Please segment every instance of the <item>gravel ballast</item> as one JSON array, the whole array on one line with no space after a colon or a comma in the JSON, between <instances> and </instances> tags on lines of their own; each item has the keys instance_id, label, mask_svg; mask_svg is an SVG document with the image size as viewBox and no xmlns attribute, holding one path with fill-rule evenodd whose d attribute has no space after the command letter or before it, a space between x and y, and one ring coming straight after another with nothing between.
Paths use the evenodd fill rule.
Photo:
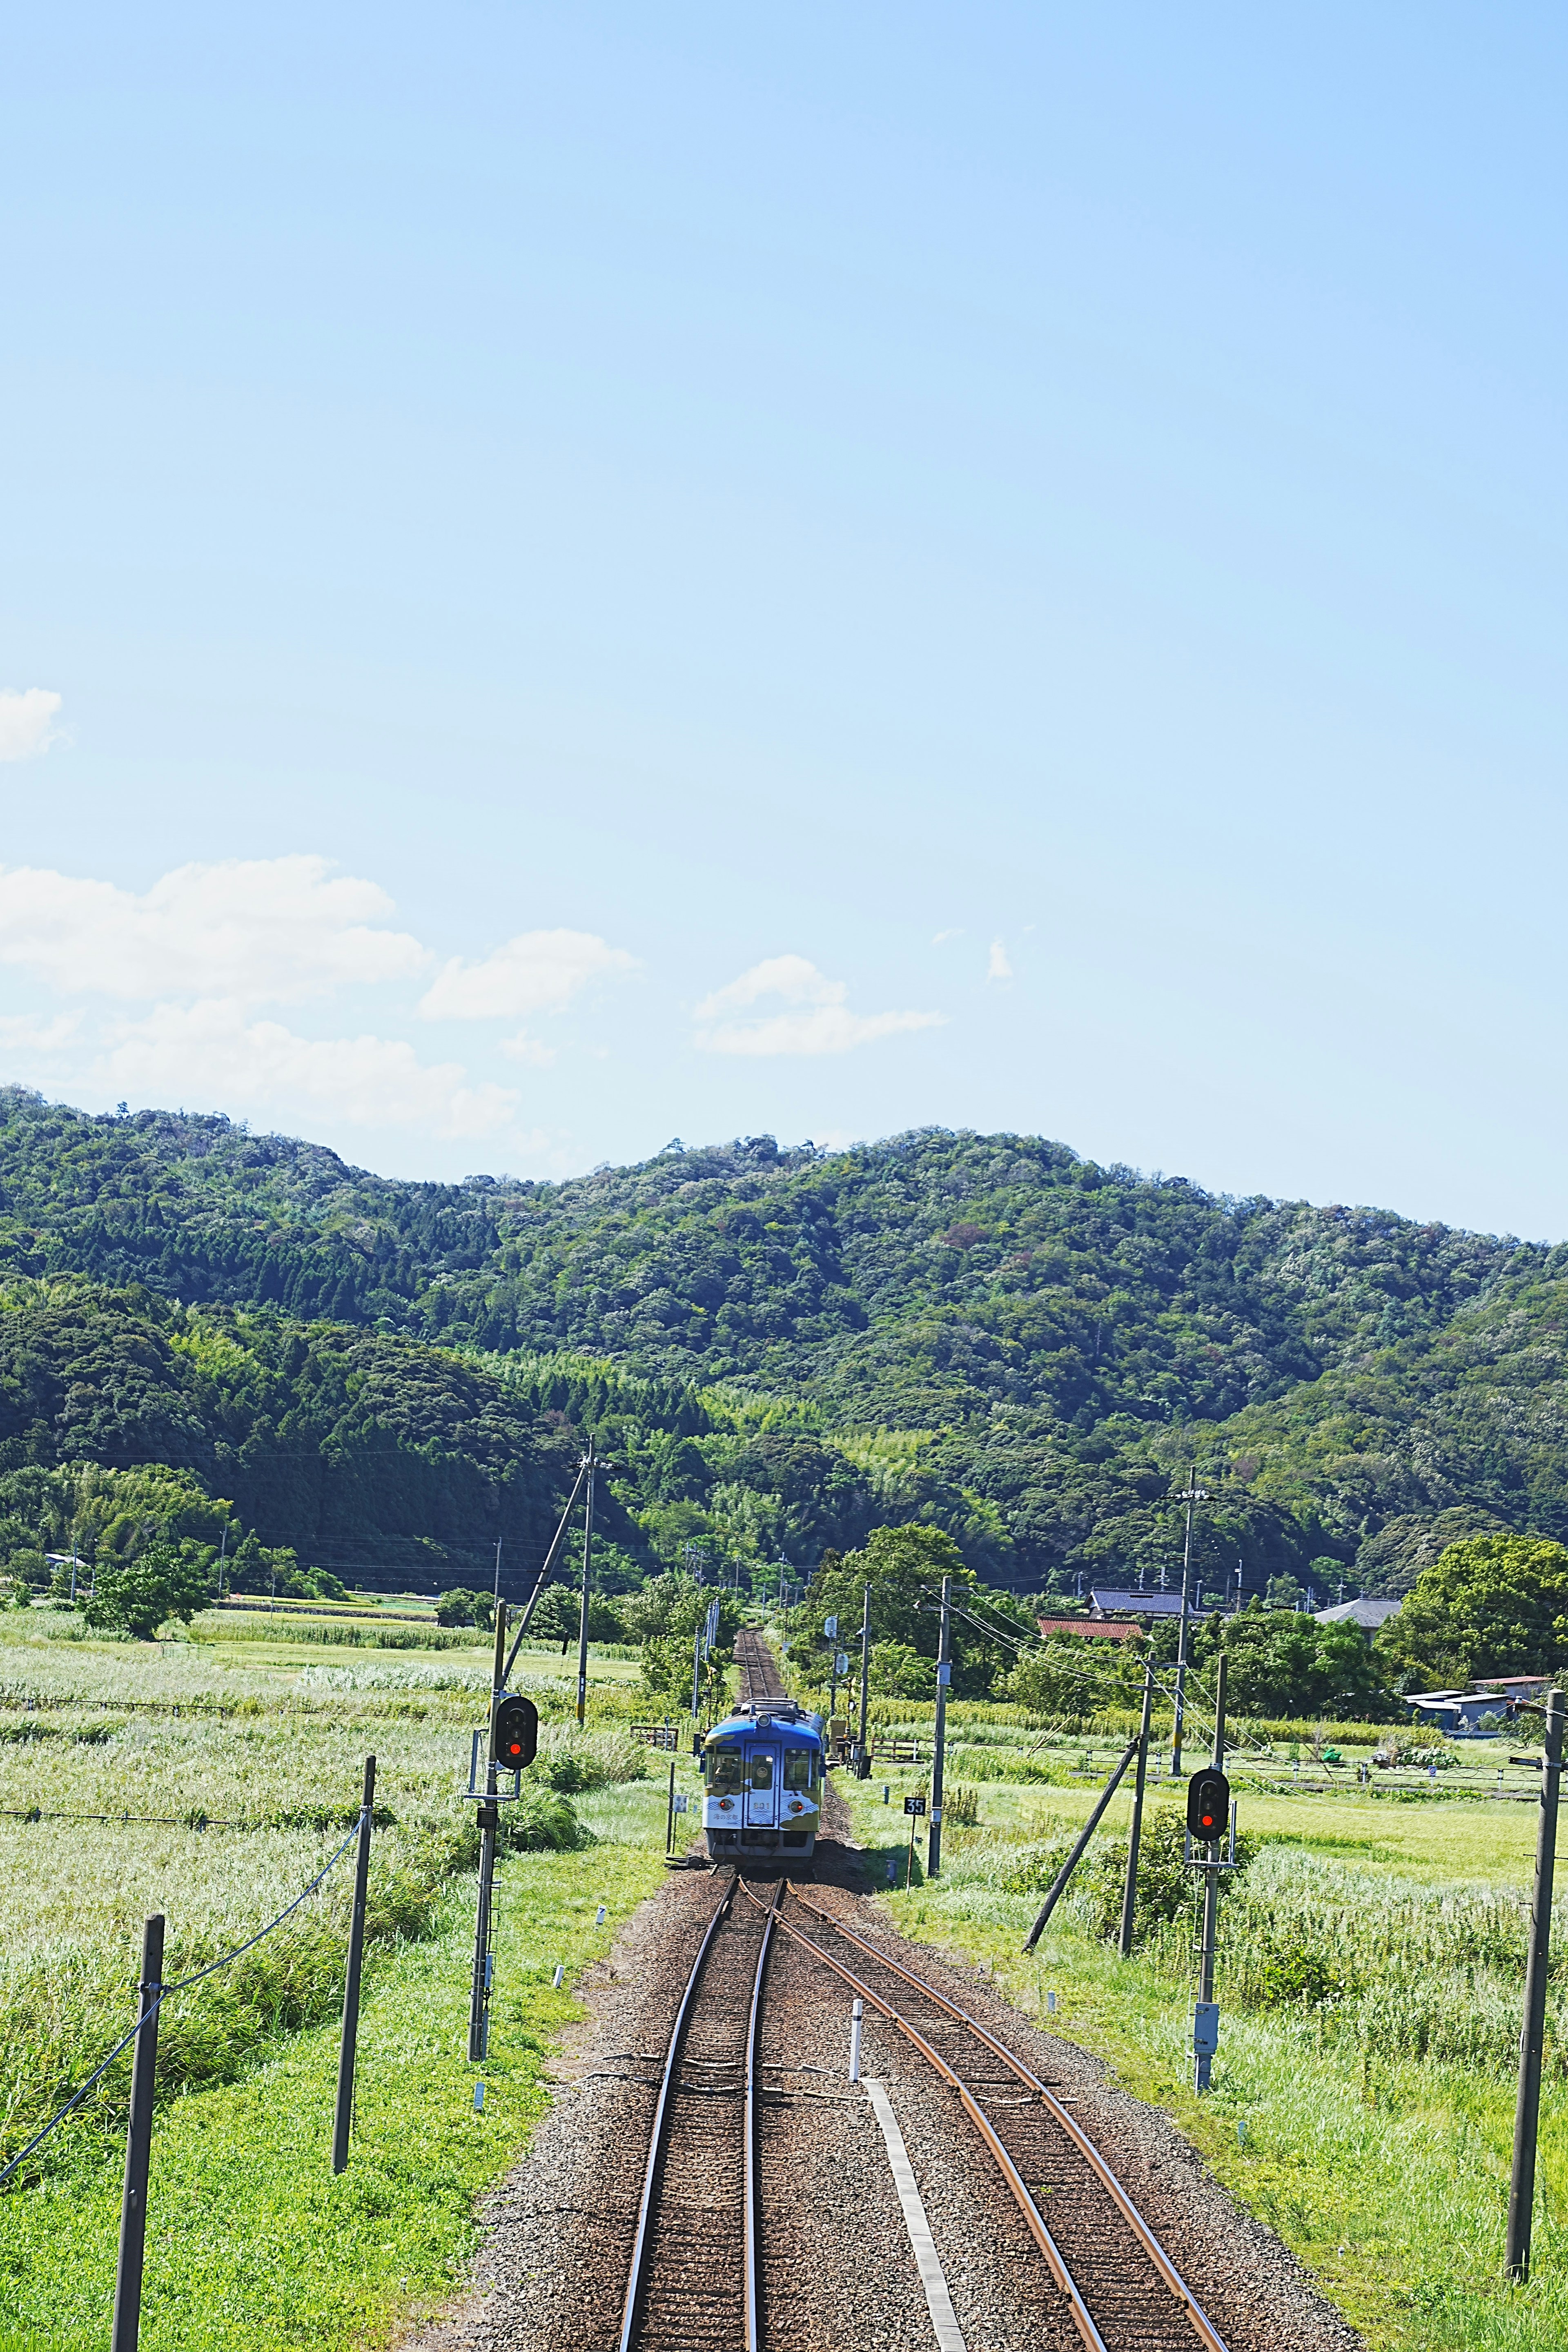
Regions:
<instances>
[{"instance_id":1,"label":"gravel ballast","mask_svg":"<svg viewBox=\"0 0 1568 2352\"><path fill-rule=\"evenodd\" d=\"M729 1875L696 1866L674 1872L581 1983L589 2016L568 2038L556 2066L557 2095L529 2153L479 2210L485 2234L468 2293L402 2344L415 2352L616 2352L660 2066L690 1963ZM850 1989L788 1937L776 1937L763 2012L760 2138L763 2342L816 2352L934 2352L935 2336L879 2126L866 2095L847 2082ZM1045 2034L997 1996L987 1979L901 1939L862 1890L845 1811L830 1794L828 1822L841 1836L819 1843L815 1881L801 1891L957 2002L1054 2088L1096 2143L1233 2352L1362 2352L1361 2339L1323 2300L1293 2256L1263 2224L1237 2207L1167 2117L1114 2088L1100 2061L1066 2040ZM896 2028L868 2009L863 2067L887 2086L969 2352L1077 2352L1080 2342L1026 2224L956 2099ZM1006 2101L1018 2088L994 2060L961 2070L986 2100ZM827 1935L836 1958L854 1968L855 1952Z\"/></svg>"}]
</instances>

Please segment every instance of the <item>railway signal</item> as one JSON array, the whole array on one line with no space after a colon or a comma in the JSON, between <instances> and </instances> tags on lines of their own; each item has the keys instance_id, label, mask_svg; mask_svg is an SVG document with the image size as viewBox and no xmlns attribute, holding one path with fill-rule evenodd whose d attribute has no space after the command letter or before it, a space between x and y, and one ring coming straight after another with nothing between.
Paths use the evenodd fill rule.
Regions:
<instances>
[{"instance_id":1,"label":"railway signal","mask_svg":"<svg viewBox=\"0 0 1568 2352\"><path fill-rule=\"evenodd\" d=\"M1229 1816L1230 1794L1229 1781L1222 1770L1210 1767L1194 1773L1188 1781L1186 1816L1187 1827L1194 1840L1208 1843L1220 1841Z\"/></svg>"},{"instance_id":2,"label":"railway signal","mask_svg":"<svg viewBox=\"0 0 1568 2352\"><path fill-rule=\"evenodd\" d=\"M534 1703L521 1695L503 1694L497 1703L494 1715L494 1747L497 1760L503 1769L520 1770L533 1761L537 1752L539 1717Z\"/></svg>"}]
</instances>

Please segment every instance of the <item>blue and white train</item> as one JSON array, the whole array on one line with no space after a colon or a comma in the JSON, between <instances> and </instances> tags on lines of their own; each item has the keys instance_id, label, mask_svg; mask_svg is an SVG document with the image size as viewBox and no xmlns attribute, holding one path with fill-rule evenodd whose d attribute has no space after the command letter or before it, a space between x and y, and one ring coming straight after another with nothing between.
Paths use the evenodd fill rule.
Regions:
<instances>
[{"instance_id":1,"label":"blue and white train","mask_svg":"<svg viewBox=\"0 0 1568 2352\"><path fill-rule=\"evenodd\" d=\"M708 1733L703 1750L703 1824L710 1857L770 1856L775 1859L805 1860L814 1853L822 1807L826 1763L824 1719L783 1698L740 1704Z\"/></svg>"}]
</instances>

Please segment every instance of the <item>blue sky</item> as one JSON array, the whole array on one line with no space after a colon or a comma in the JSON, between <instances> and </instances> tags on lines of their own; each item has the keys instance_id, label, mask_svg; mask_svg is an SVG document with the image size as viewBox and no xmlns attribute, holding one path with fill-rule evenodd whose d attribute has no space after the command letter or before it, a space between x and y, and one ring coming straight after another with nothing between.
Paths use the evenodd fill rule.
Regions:
<instances>
[{"instance_id":1,"label":"blue sky","mask_svg":"<svg viewBox=\"0 0 1568 2352\"><path fill-rule=\"evenodd\" d=\"M1544 8L500 7L116 11L64 5L10 28L0 195L7 286L0 646L0 1066L67 1100L223 1109L398 1174L558 1173L748 1131L833 1143L927 1123L1032 1131L1223 1189L1366 1202L1538 1237L1568 1232L1563 1024L1564 23Z\"/></svg>"}]
</instances>

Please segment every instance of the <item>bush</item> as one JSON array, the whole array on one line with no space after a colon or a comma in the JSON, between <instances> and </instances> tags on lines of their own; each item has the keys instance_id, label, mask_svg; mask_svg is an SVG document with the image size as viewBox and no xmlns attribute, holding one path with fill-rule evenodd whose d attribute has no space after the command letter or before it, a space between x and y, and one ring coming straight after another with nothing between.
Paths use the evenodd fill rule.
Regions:
<instances>
[{"instance_id":1,"label":"bush","mask_svg":"<svg viewBox=\"0 0 1568 2352\"><path fill-rule=\"evenodd\" d=\"M1186 1816L1173 1804L1153 1804L1145 1809L1141 1837L1133 1936L1140 1940L1195 1907L1200 1884L1199 1874L1186 1866ZM1080 1866L1086 1893L1091 1897L1093 1931L1108 1940L1120 1933L1129 1842L1123 1837L1097 1843ZM1237 1870L1220 1874L1219 1887L1222 1901L1233 1895L1258 1850L1257 1843L1239 1834L1237 1843Z\"/></svg>"}]
</instances>

